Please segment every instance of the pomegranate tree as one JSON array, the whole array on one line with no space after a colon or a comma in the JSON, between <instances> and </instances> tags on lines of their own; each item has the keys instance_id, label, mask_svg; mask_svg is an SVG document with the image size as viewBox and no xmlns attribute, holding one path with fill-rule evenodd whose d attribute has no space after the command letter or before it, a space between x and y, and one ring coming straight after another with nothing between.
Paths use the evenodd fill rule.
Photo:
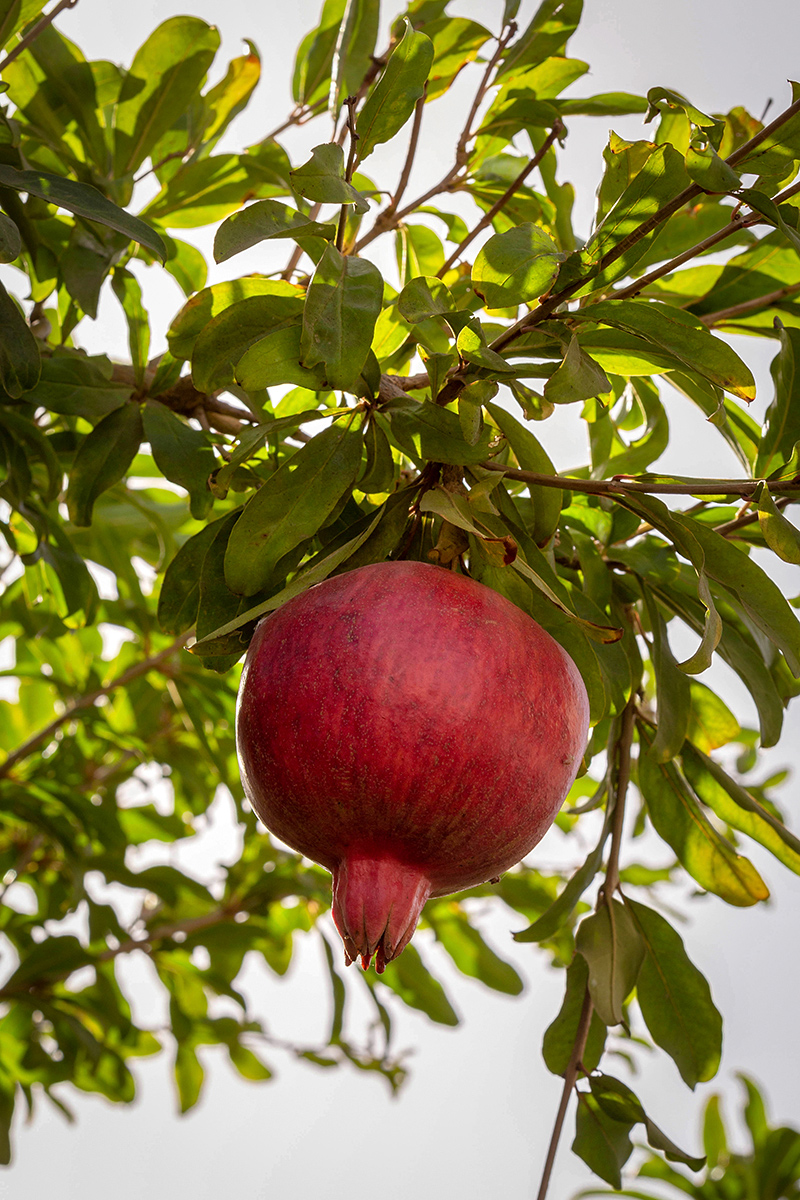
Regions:
<instances>
[{"instance_id":1,"label":"pomegranate tree","mask_svg":"<svg viewBox=\"0 0 800 1200\"><path fill-rule=\"evenodd\" d=\"M309 589L260 622L245 660L237 712L237 743L246 795L265 825L284 842L333 872L333 916L343 940L348 965L359 955L366 970L374 954L378 972L408 944L427 899L469 888L499 875L526 855L551 825L579 767L588 729L588 700L584 685L570 657L540 626L498 593L460 574L419 562L391 562L360 568Z\"/></svg>"}]
</instances>

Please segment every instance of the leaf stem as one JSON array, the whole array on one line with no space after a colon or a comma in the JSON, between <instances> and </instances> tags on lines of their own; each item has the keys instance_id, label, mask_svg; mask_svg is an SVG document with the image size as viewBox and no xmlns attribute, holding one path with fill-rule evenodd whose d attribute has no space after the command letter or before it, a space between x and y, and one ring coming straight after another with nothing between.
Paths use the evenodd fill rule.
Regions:
<instances>
[{"instance_id":1,"label":"leaf stem","mask_svg":"<svg viewBox=\"0 0 800 1200\"><path fill-rule=\"evenodd\" d=\"M190 634L184 634L159 653L141 661L103 687L72 701L58 717L12 752L0 766L0 778L7 776L14 767L49 740L58 729L81 711L93 707L98 699L109 695L118 688L123 687L135 679L151 670L160 668L165 661L184 645Z\"/></svg>"},{"instance_id":2,"label":"leaf stem","mask_svg":"<svg viewBox=\"0 0 800 1200\"><path fill-rule=\"evenodd\" d=\"M12 49L0 63L0 73L35 41L38 37L55 19L62 11L76 6L79 0L60 0L55 8L41 18L22 40Z\"/></svg>"},{"instance_id":3,"label":"leaf stem","mask_svg":"<svg viewBox=\"0 0 800 1200\"><path fill-rule=\"evenodd\" d=\"M538 151L533 156L501 196L460 243L437 273L437 278L442 278L445 274L461 256L466 248L491 222L513 196L533 169L538 166L557 138L563 134L564 128L560 121L556 121L553 128Z\"/></svg>"}]
</instances>

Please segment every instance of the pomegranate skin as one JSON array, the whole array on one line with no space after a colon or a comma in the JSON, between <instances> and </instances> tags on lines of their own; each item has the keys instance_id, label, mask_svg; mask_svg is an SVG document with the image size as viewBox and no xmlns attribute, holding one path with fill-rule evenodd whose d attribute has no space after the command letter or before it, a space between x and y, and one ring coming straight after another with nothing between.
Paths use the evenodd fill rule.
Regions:
<instances>
[{"instance_id":1,"label":"pomegranate skin","mask_svg":"<svg viewBox=\"0 0 800 1200\"><path fill-rule=\"evenodd\" d=\"M588 732L589 707L585 686L571 658L540 626L504 597L475 581L439 567L414 561L370 565L328 580L293 599L259 624L246 657L237 706L237 746L246 796L268 829L287 844L334 873L334 916L349 963L360 954L365 970L375 952L379 971L408 944L426 899L472 887L502 873L526 855L549 828L578 771Z\"/></svg>"}]
</instances>

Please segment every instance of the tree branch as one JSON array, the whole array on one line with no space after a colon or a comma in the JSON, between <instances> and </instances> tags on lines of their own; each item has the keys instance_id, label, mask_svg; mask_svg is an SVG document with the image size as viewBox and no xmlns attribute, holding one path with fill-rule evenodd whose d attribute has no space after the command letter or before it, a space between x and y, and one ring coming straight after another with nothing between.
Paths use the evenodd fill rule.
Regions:
<instances>
[{"instance_id":1,"label":"tree branch","mask_svg":"<svg viewBox=\"0 0 800 1200\"><path fill-rule=\"evenodd\" d=\"M561 1099L557 1113L544 1167L540 1186L536 1200L545 1200L551 1177L556 1154L571 1094L576 1082L581 1061L584 1053L593 1014L593 1003L587 987L585 993L575 1041L569 1063L565 1073Z\"/></svg>"},{"instance_id":2,"label":"tree branch","mask_svg":"<svg viewBox=\"0 0 800 1200\"><path fill-rule=\"evenodd\" d=\"M356 162L359 135L356 131L355 112L356 98L349 95L344 102L347 108L347 116L345 127L349 133L349 150L345 173L345 179L347 183L351 182ZM344 245L344 241L349 205L342 204L338 223L336 239L336 249L342 252Z\"/></svg>"},{"instance_id":3,"label":"tree branch","mask_svg":"<svg viewBox=\"0 0 800 1200\"><path fill-rule=\"evenodd\" d=\"M701 322L710 327L722 322L766 308L777 302L795 294L800 290L800 283L794 285L790 285L766 294L701 317Z\"/></svg>"},{"instance_id":4,"label":"tree branch","mask_svg":"<svg viewBox=\"0 0 800 1200\"><path fill-rule=\"evenodd\" d=\"M71 702L62 713L43 729L35 734L9 755L0 766L0 778L8 775L15 766L52 738L53 734L64 724L72 719L76 713L94 706L96 701L153 669L157 669L170 657L184 645L190 635L184 634L159 653L136 664L108 684Z\"/></svg>"},{"instance_id":5,"label":"tree branch","mask_svg":"<svg viewBox=\"0 0 800 1200\"><path fill-rule=\"evenodd\" d=\"M485 460L479 465L484 469L501 472L507 477L536 485L574 491L589 494L613 496L631 493L697 496L702 495L733 495L748 496L753 495L761 480L703 479L678 483L661 483L634 477L619 476L608 480L582 480L566 476L548 475L505 467ZM788 493L800 492L800 477L791 479L769 481L770 492Z\"/></svg>"},{"instance_id":6,"label":"tree branch","mask_svg":"<svg viewBox=\"0 0 800 1200\"><path fill-rule=\"evenodd\" d=\"M624 821L626 797L630 780L632 745L636 711L635 696L632 695L623 711L619 736L616 743L617 778L613 814L612 841L603 884L598 893L596 909L603 904L609 904L619 883L619 858ZM570 1097L581 1067L592 1019L593 1003L587 986L572 1052L564 1078L564 1085L538 1193L537 1200L545 1200Z\"/></svg>"},{"instance_id":7,"label":"tree branch","mask_svg":"<svg viewBox=\"0 0 800 1200\"><path fill-rule=\"evenodd\" d=\"M502 195L460 243L437 273L437 278L443 278L444 274L450 269L466 248L491 222L513 196L527 177L540 163L555 141L565 131L561 121L557 121L542 145Z\"/></svg>"},{"instance_id":8,"label":"tree branch","mask_svg":"<svg viewBox=\"0 0 800 1200\"><path fill-rule=\"evenodd\" d=\"M49 26L62 11L76 6L79 0L60 0L55 8L41 18L22 40L12 49L0 63L0 73L35 41L38 36Z\"/></svg>"},{"instance_id":9,"label":"tree branch","mask_svg":"<svg viewBox=\"0 0 800 1200\"><path fill-rule=\"evenodd\" d=\"M698 184L691 184L602 256L587 274L550 296L493 342L490 348L498 352L524 332L547 318L563 303L624 254L634 245L667 220L692 199L705 193ZM797 100L780 114L777 118L725 160L730 166L734 166L745 158L774 132L800 111L800 100ZM774 198L775 202L788 198L786 194L794 189L787 189L787 193Z\"/></svg>"}]
</instances>

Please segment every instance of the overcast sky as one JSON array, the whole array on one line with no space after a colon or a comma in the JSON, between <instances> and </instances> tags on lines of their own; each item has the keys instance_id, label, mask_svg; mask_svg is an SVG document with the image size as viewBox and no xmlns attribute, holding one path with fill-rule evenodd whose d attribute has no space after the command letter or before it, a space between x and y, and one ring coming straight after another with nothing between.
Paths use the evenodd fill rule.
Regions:
<instances>
[{"instance_id":1,"label":"overcast sky","mask_svg":"<svg viewBox=\"0 0 800 1200\"><path fill-rule=\"evenodd\" d=\"M445 1030L404 1009L398 1010L397 1045L413 1048L410 1082L396 1102L379 1079L344 1070L324 1072L272 1053L280 1079L269 1086L243 1083L216 1052L204 1053L210 1083L197 1111L177 1119L166 1056L138 1065L139 1099L132 1109L88 1097L75 1103L80 1122L71 1128L44 1106L31 1127L17 1126L17 1163L0 1181L0 1197L21 1200L57 1195L65 1200L160 1200L178 1193L196 1200L263 1200L325 1195L365 1200L377 1191L386 1200L483 1200L484 1196L527 1197L534 1194L561 1087L541 1064L540 1037L560 1006L564 980L535 950L510 943L510 917L497 912L488 923L498 949L516 962L528 983L522 999L502 998L457 975L426 933L417 934L418 945L441 976L465 1022L459 1030ZM698 1114L711 1091L724 1090L731 1115L734 1071L748 1070L765 1086L774 1118L800 1126L794 1017L797 996L796 935L800 880L754 846L750 855L773 889L772 903L738 911L711 896L687 905L686 949L707 975L726 1023L723 1063L718 1079L689 1093L666 1054L642 1055L642 1072L633 1083L653 1119L684 1147L699 1153ZM759 116L771 97L773 116L790 101L787 79L800 76L800 10L796 0L763 0L758 6L728 0L587 0L585 18L568 52L591 63L593 73L574 88L576 94L666 86L685 92L702 110L722 111L740 102ZM264 81L248 111L234 126L225 148L247 145L276 124L290 107L289 77L295 47L320 10L320 1L175 0L81 0L58 24L89 56L127 62L152 28L173 14L189 11L219 25L224 42L216 71L252 37L264 58ZM295 962L284 981L248 967L244 990L275 1036L307 1042L323 1037L329 1011L317 939L298 939ZM608 122L582 118L573 122L559 177L572 179L578 190L579 229L587 232ZM691 412L684 412L668 462L682 473L733 474L735 468L718 436ZM203 876L239 853L228 800L219 795L209 831L173 852ZM416 177L422 186L450 155L457 131L445 118L458 115L474 77L465 71L457 94L436 104L436 118L423 127L427 152ZM163 1024L166 1004L146 962L132 957L120 963L120 973L142 1021ZM77 339L90 350L125 356L125 333L112 303L107 302L96 325L81 324ZM565 1200L592 1180L567 1149L573 1135L569 1117L550 1195ZM559 468L584 457L571 411L560 426L550 422L541 433ZM154 271L144 274L150 311L164 327L182 302L177 287ZM759 417L771 396L766 366L774 346L748 340L737 347L757 369L761 391L754 407ZM553 830L531 858L540 867L581 860L575 845ZM451 0L451 14L472 16L497 30L503 0ZM753 721L745 692L722 666L708 682L724 687L742 722ZM797 712L770 764L799 763ZM322 121L291 141L293 158L329 136ZM796 778L781 796L797 828ZM243 268L237 258L212 278L263 268L263 260ZM613 123L622 134L642 136L638 117ZM788 594L800 592L796 569L785 568ZM536 5L524 0L519 19L527 22ZM394 151L373 159L389 166L394 179ZM185 234L207 248L210 234ZM164 347L156 331L152 352Z\"/></svg>"}]
</instances>

